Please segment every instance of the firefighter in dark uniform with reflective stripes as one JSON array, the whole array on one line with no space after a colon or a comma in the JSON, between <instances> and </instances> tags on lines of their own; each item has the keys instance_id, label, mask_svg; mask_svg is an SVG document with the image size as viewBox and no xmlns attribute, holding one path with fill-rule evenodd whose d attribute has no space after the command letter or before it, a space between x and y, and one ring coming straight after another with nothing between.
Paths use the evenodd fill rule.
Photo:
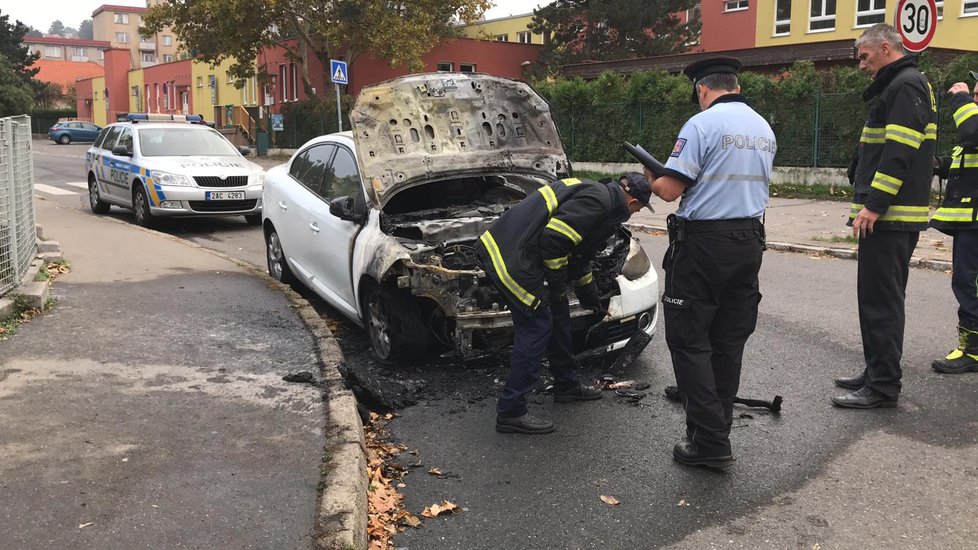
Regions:
<instances>
[{"instance_id":1,"label":"firefighter in dark uniform with reflective stripes","mask_svg":"<svg viewBox=\"0 0 978 550\"><path fill-rule=\"evenodd\" d=\"M664 261L665 287L662 299L666 335L678 387L686 413L686 438L673 448L673 459L685 465L726 468L733 460L729 437L734 403L739 386L744 346L755 328L760 294L758 277L764 246L762 218L768 199L768 188L778 144L768 122L745 103L736 74L742 64L737 59L724 57L701 60L686 67L683 72L693 81L693 100L702 110L685 122L662 175L653 182L653 193L668 202L683 197L676 213L667 220L670 242Z\"/></svg>"},{"instance_id":2,"label":"firefighter in dark uniform with reflective stripes","mask_svg":"<svg viewBox=\"0 0 978 550\"><path fill-rule=\"evenodd\" d=\"M953 237L952 271L952 289L958 304L958 347L950 352L947 356L932 363L932 368L939 373L954 374L978 371L978 223L975 218L978 207L978 103L978 83L972 95L967 84L960 82L953 85L949 90L953 116L958 132L960 145L953 149L951 156L938 159L936 172L940 176L948 179L945 199L930 221L931 226ZM971 76L978 81L978 73L972 72Z\"/></svg>"},{"instance_id":3,"label":"firefighter in dark uniform with reflective stripes","mask_svg":"<svg viewBox=\"0 0 978 550\"><path fill-rule=\"evenodd\" d=\"M854 198L848 223L858 240L857 300L865 366L856 376L835 379L836 385L855 391L831 398L834 405L851 408L895 407L901 390L901 364L905 318L905 295L909 274L909 263L921 231L927 228L936 139L936 104L930 84L916 66L915 57L905 55L900 34L889 24L878 24L865 31L856 43L861 70L870 74L873 80L862 96L869 102L868 117L861 136L854 178Z\"/></svg>"},{"instance_id":4,"label":"firefighter in dark uniform with reflective stripes","mask_svg":"<svg viewBox=\"0 0 978 550\"><path fill-rule=\"evenodd\" d=\"M616 182L600 183L571 178L556 181L534 192L498 218L480 238L476 251L485 272L508 302L514 325L514 340L511 357L511 370L497 405L496 431L536 434L554 431L553 422L529 415L525 395L539 383L542 357L546 352L554 379L554 402L601 399L601 391L581 383L573 353L567 287L570 282L582 307L598 311L603 309L591 269L591 261L621 224L649 202L651 195L650 185L642 174L628 172Z\"/></svg>"}]
</instances>

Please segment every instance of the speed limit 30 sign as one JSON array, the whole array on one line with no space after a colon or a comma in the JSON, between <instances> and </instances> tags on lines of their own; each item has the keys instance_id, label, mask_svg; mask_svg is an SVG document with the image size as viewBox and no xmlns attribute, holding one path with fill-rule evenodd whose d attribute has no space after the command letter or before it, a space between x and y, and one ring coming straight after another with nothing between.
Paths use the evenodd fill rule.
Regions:
<instances>
[{"instance_id":1,"label":"speed limit 30 sign","mask_svg":"<svg viewBox=\"0 0 978 550\"><path fill-rule=\"evenodd\" d=\"M935 34L937 19L937 10L935 0L900 0L897 7L895 26L901 36L904 47L911 52L919 52L926 48Z\"/></svg>"}]
</instances>

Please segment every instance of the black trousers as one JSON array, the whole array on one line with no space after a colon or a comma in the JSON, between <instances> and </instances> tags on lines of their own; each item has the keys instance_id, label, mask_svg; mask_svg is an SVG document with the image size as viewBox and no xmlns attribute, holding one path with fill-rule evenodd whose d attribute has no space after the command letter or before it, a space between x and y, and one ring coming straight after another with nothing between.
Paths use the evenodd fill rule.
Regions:
<instances>
[{"instance_id":1,"label":"black trousers","mask_svg":"<svg viewBox=\"0 0 978 550\"><path fill-rule=\"evenodd\" d=\"M970 330L978 331L978 230L967 230L957 232L953 239L952 263L953 267L952 280L952 289L959 306L958 311L959 325Z\"/></svg>"},{"instance_id":2,"label":"black trousers","mask_svg":"<svg viewBox=\"0 0 978 550\"><path fill-rule=\"evenodd\" d=\"M909 262L919 237L919 231L876 231L860 239L858 250L857 300L865 364L866 386L891 398L900 395L902 374L901 363L905 321L905 295L909 272Z\"/></svg>"},{"instance_id":3,"label":"black trousers","mask_svg":"<svg viewBox=\"0 0 978 550\"><path fill-rule=\"evenodd\" d=\"M710 455L731 455L729 438L733 401L739 388L744 345L756 326L758 305L761 298L758 279L762 258L762 246L758 233L752 230L687 233L684 241L673 243L667 252L665 262L665 291L662 299L667 343L670 351L677 383L686 411L687 436L702 453Z\"/></svg>"},{"instance_id":4,"label":"black trousers","mask_svg":"<svg viewBox=\"0 0 978 550\"><path fill-rule=\"evenodd\" d=\"M579 384L578 366L573 354L569 306L567 298L554 298L549 304L543 303L531 314L510 302L515 332L511 360L511 369L497 404L497 415L504 417L518 417L527 413L526 394L535 388L540 380L541 362L543 355L547 354L556 390L570 389Z\"/></svg>"}]
</instances>

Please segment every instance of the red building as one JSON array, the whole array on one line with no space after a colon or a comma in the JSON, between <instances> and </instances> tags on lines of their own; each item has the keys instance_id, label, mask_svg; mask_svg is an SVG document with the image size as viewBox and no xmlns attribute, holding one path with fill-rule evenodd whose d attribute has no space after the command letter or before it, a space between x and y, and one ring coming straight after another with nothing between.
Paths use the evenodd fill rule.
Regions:
<instances>
[{"instance_id":1,"label":"red building","mask_svg":"<svg viewBox=\"0 0 978 550\"><path fill-rule=\"evenodd\" d=\"M690 51L714 52L752 48L756 46L757 1L751 2L747 0L732 1L723 1L701 2L700 16L702 25L699 46L691 49Z\"/></svg>"},{"instance_id":2,"label":"red building","mask_svg":"<svg viewBox=\"0 0 978 550\"><path fill-rule=\"evenodd\" d=\"M143 98L144 101L139 102L139 111L153 113L176 114L192 114L194 109L191 91L192 87L192 60L187 59L148 67L143 69L143 89L139 90L137 85L130 93L135 96Z\"/></svg>"}]
</instances>

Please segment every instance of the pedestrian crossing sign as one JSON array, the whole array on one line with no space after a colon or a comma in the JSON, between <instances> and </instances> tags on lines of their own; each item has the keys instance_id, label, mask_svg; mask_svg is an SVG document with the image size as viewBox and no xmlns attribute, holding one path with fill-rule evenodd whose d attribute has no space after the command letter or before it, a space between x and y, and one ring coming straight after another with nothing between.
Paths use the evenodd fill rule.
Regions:
<instances>
[{"instance_id":1,"label":"pedestrian crossing sign","mask_svg":"<svg viewBox=\"0 0 978 550\"><path fill-rule=\"evenodd\" d=\"M348 80L347 63L344 61L330 59L330 65L331 81L335 84L348 84Z\"/></svg>"}]
</instances>

